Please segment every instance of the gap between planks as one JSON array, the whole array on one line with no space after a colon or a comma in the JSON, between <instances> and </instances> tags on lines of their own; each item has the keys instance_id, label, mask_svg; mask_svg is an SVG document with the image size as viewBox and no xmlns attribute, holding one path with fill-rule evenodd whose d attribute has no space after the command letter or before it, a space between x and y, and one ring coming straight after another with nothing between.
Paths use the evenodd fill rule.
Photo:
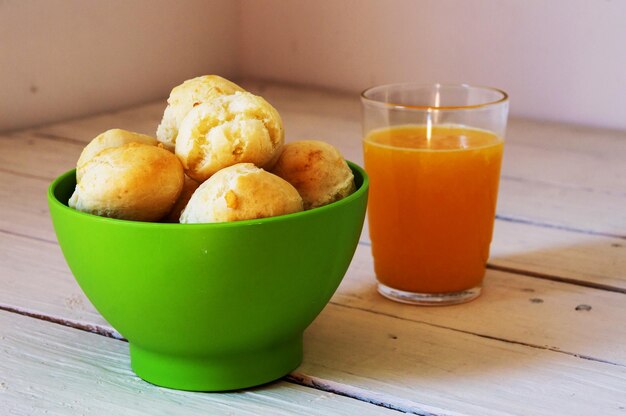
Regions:
<instances>
[{"instance_id":1,"label":"gap between planks","mask_svg":"<svg viewBox=\"0 0 626 416\"><path fill-rule=\"evenodd\" d=\"M283 380L296 384L328 392L362 401L389 409L398 411L407 414L412 414L422 416L454 416L459 414L421 404L417 405L412 401L396 397L393 398L394 403L391 403L388 395L374 392L356 387L312 376L297 372L293 372L283 378Z\"/></svg>"},{"instance_id":2,"label":"gap between planks","mask_svg":"<svg viewBox=\"0 0 626 416\"><path fill-rule=\"evenodd\" d=\"M294 384L342 396L377 406L404 413L422 416L463 416L458 413L452 412L400 398L379 393L305 374L294 371L281 379ZM0 304L0 310L79 330L121 341L128 342L120 333L111 328L47 315L35 312L5 304Z\"/></svg>"},{"instance_id":3,"label":"gap between planks","mask_svg":"<svg viewBox=\"0 0 626 416\"><path fill-rule=\"evenodd\" d=\"M613 365L620 367L626 367L626 365L595 357L562 350L556 347L552 347L547 345L541 345L506 339L506 338L499 337L446 326L425 321L413 319L409 319L396 315L380 311L375 311L360 307L342 304L331 300L329 303L335 306L349 309L353 309L393 318L405 321L422 324L433 327L457 332L473 336L516 345L559 353L586 360L598 362Z\"/></svg>"},{"instance_id":4,"label":"gap between planks","mask_svg":"<svg viewBox=\"0 0 626 416\"><path fill-rule=\"evenodd\" d=\"M85 146L87 143L86 141L74 138L52 134L38 131L31 134L38 138L46 139L54 141L57 141L69 143Z\"/></svg>"},{"instance_id":5,"label":"gap between planks","mask_svg":"<svg viewBox=\"0 0 626 416\"><path fill-rule=\"evenodd\" d=\"M15 171L10 169L7 169L3 167L0 167L0 172L8 173L9 174L15 176L39 180L47 182L50 182L54 179L42 176Z\"/></svg>"},{"instance_id":6,"label":"gap between planks","mask_svg":"<svg viewBox=\"0 0 626 416\"><path fill-rule=\"evenodd\" d=\"M617 234L572 227L544 222L515 217L496 214L495 218L498 220L515 223L539 227L566 231L574 233L606 237L626 240L626 235Z\"/></svg>"},{"instance_id":7,"label":"gap between planks","mask_svg":"<svg viewBox=\"0 0 626 416\"><path fill-rule=\"evenodd\" d=\"M626 288L622 288L608 285L559 276L526 270L505 266L487 263L487 269L505 272L535 278L580 286L600 290L618 293L626 294Z\"/></svg>"},{"instance_id":8,"label":"gap between planks","mask_svg":"<svg viewBox=\"0 0 626 416\"><path fill-rule=\"evenodd\" d=\"M51 244L57 245L58 243L57 241L33 236L4 229L0 228L0 233L1 233L12 236L21 237L27 239L29 239L46 243Z\"/></svg>"},{"instance_id":9,"label":"gap between planks","mask_svg":"<svg viewBox=\"0 0 626 416\"><path fill-rule=\"evenodd\" d=\"M504 266L493 264L488 262L485 268L493 270L501 271L524 276L574 285L594 289L618 293L626 294L626 288L619 287L570 278L551 274L537 272L523 269ZM358 244L364 246L371 247L370 241L360 240Z\"/></svg>"},{"instance_id":10,"label":"gap between planks","mask_svg":"<svg viewBox=\"0 0 626 416\"><path fill-rule=\"evenodd\" d=\"M622 367L626 367L626 365L583 354L578 354L547 345L541 345L512 340L504 338L456 328L415 319L408 319L404 317L384 312L372 310L360 307L342 304L331 300L329 304L343 308L357 310L364 312L393 318L447 330L496 341L563 354L585 360L593 361ZM111 328L95 324L90 324L70 319L66 319L31 311L27 309L0 303L0 310L2 310L57 324L123 341L127 341L120 333Z\"/></svg>"},{"instance_id":11,"label":"gap between planks","mask_svg":"<svg viewBox=\"0 0 626 416\"><path fill-rule=\"evenodd\" d=\"M608 285L565 277L552 274L542 273L524 269L498 265L497 264L487 263L487 269L505 272L535 278L569 284L599 290L607 291L617 293L626 294L626 288L624 288ZM57 241L36 237L22 233L18 233L0 228L0 233L24 238L51 244L58 245ZM367 241L361 240L357 244L364 246L371 247L371 243Z\"/></svg>"},{"instance_id":12,"label":"gap between planks","mask_svg":"<svg viewBox=\"0 0 626 416\"><path fill-rule=\"evenodd\" d=\"M502 221L551 229L556 229L569 232L581 234L607 237L626 240L626 235L598 231L582 228L567 226L544 221L539 221L518 217L506 215L496 214L496 219ZM74 138L37 131L29 133L34 136L40 138L53 141L70 143L85 146L87 142ZM49 181L54 179L15 171L6 169L0 167L0 171L14 175L40 180ZM504 180L520 182L530 182L526 179L508 175L503 175L500 179ZM563 189L570 189L573 187L550 182L550 185ZM590 192L594 189L582 188L575 188L577 189Z\"/></svg>"},{"instance_id":13,"label":"gap between planks","mask_svg":"<svg viewBox=\"0 0 626 416\"><path fill-rule=\"evenodd\" d=\"M507 175L502 174L499 178L511 181L533 184L538 184L559 187L559 188L576 190L578 191L590 193L596 193L613 196L626 197L626 192L620 192L604 190L598 190L593 188L589 186L569 185L558 182L552 181L541 180L521 178L515 176Z\"/></svg>"},{"instance_id":14,"label":"gap between planks","mask_svg":"<svg viewBox=\"0 0 626 416\"><path fill-rule=\"evenodd\" d=\"M284 381L310 388L335 394L377 406L404 413L425 416L463 416L456 412L433 407L422 403L383 393L373 391L319 377L311 376L296 371L291 373L283 378ZM56 317L34 312L24 309L0 304L0 309L9 312L95 334L122 341L126 341L118 332L106 326L87 324L80 322ZM335 306L371 313L420 324L424 324L441 329L445 329L496 341L500 341L525 347L562 353L573 357L621 367L625 366L608 361L571 353L548 347L534 345L466 331L449 328L445 326L399 317L392 314L371 311L366 309L347 306L331 302Z\"/></svg>"}]
</instances>

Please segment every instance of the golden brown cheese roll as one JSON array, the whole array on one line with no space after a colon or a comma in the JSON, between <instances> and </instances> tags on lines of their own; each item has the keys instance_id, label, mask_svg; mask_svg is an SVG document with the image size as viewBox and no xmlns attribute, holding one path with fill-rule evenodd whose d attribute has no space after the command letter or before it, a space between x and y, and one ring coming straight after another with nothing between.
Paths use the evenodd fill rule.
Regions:
<instances>
[{"instance_id":1,"label":"golden brown cheese roll","mask_svg":"<svg viewBox=\"0 0 626 416\"><path fill-rule=\"evenodd\" d=\"M168 213L178 198L183 187L184 175L181 164L174 154L158 146L135 143L130 143L120 146L102 150L84 164L82 177L69 201L69 206L78 210L96 215L127 220L148 221L158 221Z\"/></svg>"},{"instance_id":2,"label":"golden brown cheese roll","mask_svg":"<svg viewBox=\"0 0 626 416\"><path fill-rule=\"evenodd\" d=\"M164 221L174 223L178 223L180 218L181 213L186 206L194 192L201 184L185 175L184 180L183 188L180 195L169 214L164 218Z\"/></svg>"},{"instance_id":3,"label":"golden brown cheese roll","mask_svg":"<svg viewBox=\"0 0 626 416\"><path fill-rule=\"evenodd\" d=\"M282 121L276 109L261 97L245 92L237 92L233 94L221 96L207 103L201 104L193 108L182 121L178 134L175 151L182 163L186 173L195 180L202 182L221 169L239 163L252 163L261 168L270 169L279 155L284 142L284 133Z\"/></svg>"},{"instance_id":4,"label":"golden brown cheese roll","mask_svg":"<svg viewBox=\"0 0 626 416\"><path fill-rule=\"evenodd\" d=\"M83 150L78 160L76 174L77 182L80 182L84 171L85 164L101 151L105 149L121 146L133 142L156 146L158 142L155 138L142 134L119 129L110 129L94 138Z\"/></svg>"},{"instance_id":5,"label":"golden brown cheese roll","mask_svg":"<svg viewBox=\"0 0 626 416\"><path fill-rule=\"evenodd\" d=\"M322 141L312 140L303 140L285 144L283 150L274 167L272 172L292 184L298 191L302 197L305 210L325 205L341 199L349 195L356 190L353 173L340 153L335 147Z\"/></svg>"},{"instance_id":6,"label":"golden brown cheese roll","mask_svg":"<svg viewBox=\"0 0 626 416\"><path fill-rule=\"evenodd\" d=\"M244 91L244 89L232 82L217 75L207 75L194 78L186 81L172 90L168 99L168 105L165 110L162 120L157 129L157 137L159 141L163 143L168 150L174 150L180 124L189 111L194 107L202 103L208 102L222 95L229 95L239 91Z\"/></svg>"},{"instance_id":7,"label":"golden brown cheese roll","mask_svg":"<svg viewBox=\"0 0 626 416\"><path fill-rule=\"evenodd\" d=\"M208 223L234 221L263 218L303 211L302 199L294 187L284 180L250 163L241 163L221 170L205 182L195 191L180 218L180 223Z\"/></svg>"}]
</instances>

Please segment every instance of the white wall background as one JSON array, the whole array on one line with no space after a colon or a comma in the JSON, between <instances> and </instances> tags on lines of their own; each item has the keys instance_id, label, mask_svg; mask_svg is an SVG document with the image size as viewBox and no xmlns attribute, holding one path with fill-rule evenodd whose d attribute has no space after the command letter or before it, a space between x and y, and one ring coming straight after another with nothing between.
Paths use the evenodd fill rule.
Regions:
<instances>
[{"instance_id":1,"label":"white wall background","mask_svg":"<svg viewBox=\"0 0 626 416\"><path fill-rule=\"evenodd\" d=\"M156 0L0 0L0 131L129 106L166 96L171 88L185 79L208 72L234 76L238 31L232 26L238 19L237 4L227 0L188 0L180 1Z\"/></svg>"},{"instance_id":2,"label":"white wall background","mask_svg":"<svg viewBox=\"0 0 626 416\"><path fill-rule=\"evenodd\" d=\"M409 81L424 83L443 82L462 82L500 87L511 94L511 114L520 116L626 129L626 0L317 0L242 0L241 25L244 29L240 52L243 75L299 83L306 83L356 92L375 84Z\"/></svg>"},{"instance_id":3,"label":"white wall background","mask_svg":"<svg viewBox=\"0 0 626 416\"><path fill-rule=\"evenodd\" d=\"M198 74L217 73L235 79L242 77L267 79L358 92L371 85L399 81L430 82L463 82L496 86L507 90L512 98L512 115L626 129L626 0L383 0L112 0L100 1L68 0L0 0L0 131L124 107L167 96L171 86Z\"/></svg>"}]
</instances>

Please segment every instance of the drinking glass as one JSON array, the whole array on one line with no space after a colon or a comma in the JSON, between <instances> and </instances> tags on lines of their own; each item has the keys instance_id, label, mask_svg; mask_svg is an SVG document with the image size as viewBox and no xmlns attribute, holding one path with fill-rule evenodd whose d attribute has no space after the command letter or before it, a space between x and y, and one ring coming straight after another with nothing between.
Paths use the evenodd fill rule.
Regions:
<instances>
[{"instance_id":1,"label":"drinking glass","mask_svg":"<svg viewBox=\"0 0 626 416\"><path fill-rule=\"evenodd\" d=\"M466 302L480 295L492 237L505 132L508 113L508 95L499 89L466 85L441 85L393 84L370 88L362 93L364 162L370 181L368 216L372 252L379 292L386 297L401 302L424 305L445 305Z\"/></svg>"}]
</instances>

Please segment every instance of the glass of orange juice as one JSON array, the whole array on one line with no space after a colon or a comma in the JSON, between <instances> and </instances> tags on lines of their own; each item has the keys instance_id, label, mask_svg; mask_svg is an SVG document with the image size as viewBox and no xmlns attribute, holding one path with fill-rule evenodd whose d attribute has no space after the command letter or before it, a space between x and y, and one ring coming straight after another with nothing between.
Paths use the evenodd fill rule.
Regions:
<instances>
[{"instance_id":1,"label":"glass of orange juice","mask_svg":"<svg viewBox=\"0 0 626 416\"><path fill-rule=\"evenodd\" d=\"M508 113L508 95L499 89L464 85L440 85L393 84L370 88L362 93L365 168L370 178L368 218L372 252L379 293L393 300L420 305L448 305L469 301L480 295L493 229L505 131Z\"/></svg>"}]
</instances>

